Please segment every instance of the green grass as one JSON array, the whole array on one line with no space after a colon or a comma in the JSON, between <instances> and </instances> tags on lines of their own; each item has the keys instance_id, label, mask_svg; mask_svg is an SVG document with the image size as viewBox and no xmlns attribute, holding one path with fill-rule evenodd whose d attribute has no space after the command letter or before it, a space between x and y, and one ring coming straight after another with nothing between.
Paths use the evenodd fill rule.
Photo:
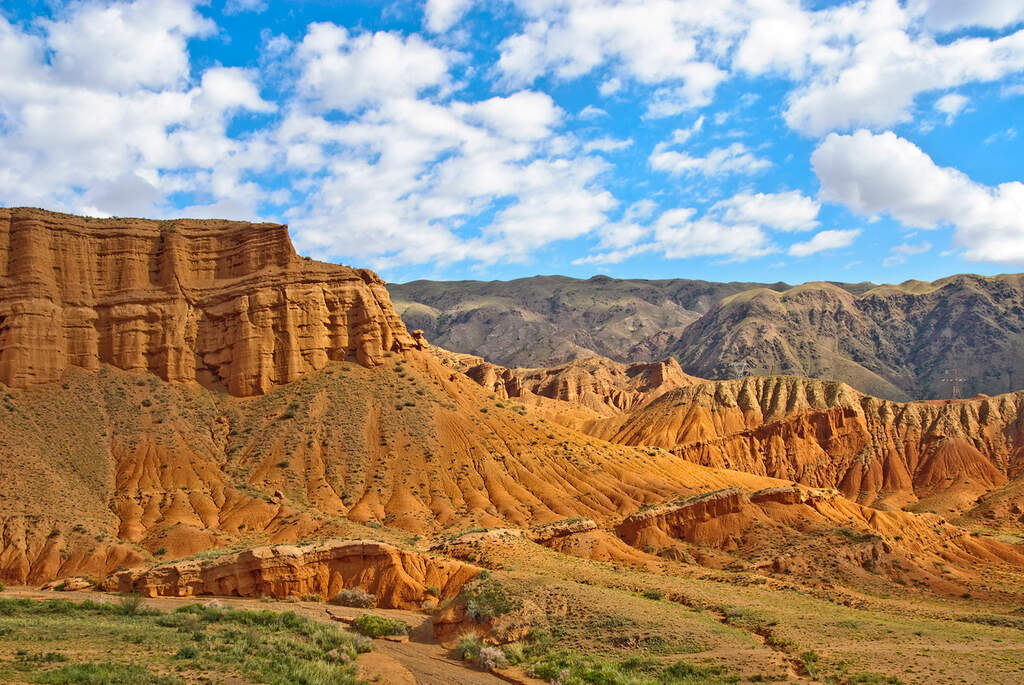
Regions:
<instances>
[{"instance_id":1,"label":"green grass","mask_svg":"<svg viewBox=\"0 0 1024 685\"><path fill-rule=\"evenodd\" d=\"M33 680L42 683L151 683L158 684L202 680L213 674L278 685L294 683L350 685L356 683L355 666L332 660L327 653L334 649L354 660L358 653L370 650L369 639L289 612L205 608L197 604L183 606L171 614L148 609L131 596L112 602L50 600L43 602L21 599L0 598L0 682Z\"/></svg>"},{"instance_id":2,"label":"green grass","mask_svg":"<svg viewBox=\"0 0 1024 685\"><path fill-rule=\"evenodd\" d=\"M404 622L373 614L363 614L352 622L352 628L362 635L374 638L388 636L403 635L409 632L410 626Z\"/></svg>"},{"instance_id":3,"label":"green grass","mask_svg":"<svg viewBox=\"0 0 1024 685\"><path fill-rule=\"evenodd\" d=\"M33 682L56 685L175 685L184 682L177 677L156 675L144 667L136 664L127 664L107 662L64 666L41 674Z\"/></svg>"},{"instance_id":4,"label":"green grass","mask_svg":"<svg viewBox=\"0 0 1024 685\"><path fill-rule=\"evenodd\" d=\"M466 615L472 620L481 622L493 619L516 610L522 605L521 600L510 593L500 582L493 578L481 575L480 579L468 584L459 595L466 605Z\"/></svg>"}]
</instances>

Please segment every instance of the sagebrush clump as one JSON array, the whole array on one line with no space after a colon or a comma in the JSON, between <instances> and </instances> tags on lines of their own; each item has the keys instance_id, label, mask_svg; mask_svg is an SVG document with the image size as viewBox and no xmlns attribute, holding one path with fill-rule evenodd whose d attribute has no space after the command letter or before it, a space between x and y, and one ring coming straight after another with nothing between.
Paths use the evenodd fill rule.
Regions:
<instances>
[{"instance_id":1,"label":"sagebrush clump","mask_svg":"<svg viewBox=\"0 0 1024 685\"><path fill-rule=\"evenodd\" d=\"M375 595L369 593L359 588L352 588L342 590L329 601L330 604L356 608L374 608L378 605Z\"/></svg>"}]
</instances>

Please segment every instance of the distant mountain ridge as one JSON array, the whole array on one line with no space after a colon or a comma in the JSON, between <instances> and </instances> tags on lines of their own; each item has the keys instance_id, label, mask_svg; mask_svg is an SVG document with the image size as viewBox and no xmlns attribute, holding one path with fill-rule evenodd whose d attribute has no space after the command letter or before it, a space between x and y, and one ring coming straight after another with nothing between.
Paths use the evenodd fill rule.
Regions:
<instances>
[{"instance_id":1,"label":"distant mountain ridge","mask_svg":"<svg viewBox=\"0 0 1024 685\"><path fill-rule=\"evenodd\" d=\"M481 355L490 362L509 367L553 365L596 354L626 363L676 357L686 373L712 379L784 373L841 380L864 392L893 400L945 398L951 396L956 376L959 395L996 394L1024 387L1024 274L985 277L963 273L932 282L908 281L901 284L814 282L799 285L685 280L625 280L599 276L584 280L553 275L507 281L414 282L388 285L396 309L409 327L423 329L431 342L454 351Z\"/></svg>"}]
</instances>

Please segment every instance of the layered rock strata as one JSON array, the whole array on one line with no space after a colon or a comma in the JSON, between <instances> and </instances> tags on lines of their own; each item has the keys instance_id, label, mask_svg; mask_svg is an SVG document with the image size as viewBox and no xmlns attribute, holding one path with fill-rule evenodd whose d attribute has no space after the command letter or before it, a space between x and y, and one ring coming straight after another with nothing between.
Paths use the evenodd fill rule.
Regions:
<instances>
[{"instance_id":1,"label":"layered rock strata","mask_svg":"<svg viewBox=\"0 0 1024 685\"><path fill-rule=\"evenodd\" d=\"M167 381L221 384L234 395L255 395L325 366L329 360L353 358L366 365L377 365L386 353L416 346L392 307L384 283L371 271L310 261L297 256L284 225L205 220L93 219L26 208L0 209L0 383L21 388L57 380L71 365L95 371L103 362L130 371L152 372Z\"/></svg>"},{"instance_id":2,"label":"layered rock strata","mask_svg":"<svg viewBox=\"0 0 1024 685\"><path fill-rule=\"evenodd\" d=\"M279 598L316 594L329 599L345 588L360 588L374 595L381 608L418 609L426 598L447 599L456 596L463 585L479 573L478 568L456 561L436 559L374 541L333 541L322 544L301 547L286 545L254 548L210 560L188 560L154 567L120 572L106 579L102 585L103 589L125 593L136 592L148 597L188 597L200 595L232 595L246 597L265 596ZM437 589L439 596L427 591L428 586Z\"/></svg>"}]
</instances>

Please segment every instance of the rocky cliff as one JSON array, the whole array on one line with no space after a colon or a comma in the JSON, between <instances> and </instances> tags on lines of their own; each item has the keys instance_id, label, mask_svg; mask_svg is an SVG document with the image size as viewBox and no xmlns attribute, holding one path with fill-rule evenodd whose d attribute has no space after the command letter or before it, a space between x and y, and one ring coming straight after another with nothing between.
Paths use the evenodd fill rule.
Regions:
<instances>
[{"instance_id":1,"label":"rocky cliff","mask_svg":"<svg viewBox=\"0 0 1024 685\"><path fill-rule=\"evenodd\" d=\"M863 395L844 384L796 377L753 377L731 381L711 382L668 392L644 408L629 415L590 422L586 431L619 444L659 446L700 464L740 470L821 487L836 487L846 496L863 503L904 506L926 498L937 508L962 509L990 489L1002 486L1024 472L1024 392L969 400L898 403Z\"/></svg>"},{"instance_id":2,"label":"rocky cliff","mask_svg":"<svg viewBox=\"0 0 1024 685\"><path fill-rule=\"evenodd\" d=\"M125 593L136 592L149 597L188 597L200 595L234 595L246 597L297 597L314 593L328 600L343 589L360 588L375 596L379 607L418 609L425 599L441 600L454 598L465 583L479 573L479 569L460 562L434 558L375 541L332 541L305 547L286 545L259 547L207 560L196 559L120 572L104 580L103 588Z\"/></svg>"},{"instance_id":3,"label":"rocky cliff","mask_svg":"<svg viewBox=\"0 0 1024 685\"><path fill-rule=\"evenodd\" d=\"M295 253L284 225L221 221L114 219L93 219L26 208L0 209L0 382L18 388L57 380L69 366L95 370L104 363L132 371L149 371L170 382L199 381L208 385L221 385L234 395L255 395L325 366L328 361L352 358L366 365L376 365L388 351L406 349L416 345L393 310L383 282L371 271L304 260Z\"/></svg>"},{"instance_id":4,"label":"rocky cliff","mask_svg":"<svg viewBox=\"0 0 1024 685\"><path fill-rule=\"evenodd\" d=\"M603 357L589 357L553 367L508 369L486 362L474 365L464 371L468 376L501 398L547 398L585 409L600 415L609 416L637 409L669 390L699 383L703 380L685 374L674 358L656 362L644 362L626 365Z\"/></svg>"}]
</instances>

